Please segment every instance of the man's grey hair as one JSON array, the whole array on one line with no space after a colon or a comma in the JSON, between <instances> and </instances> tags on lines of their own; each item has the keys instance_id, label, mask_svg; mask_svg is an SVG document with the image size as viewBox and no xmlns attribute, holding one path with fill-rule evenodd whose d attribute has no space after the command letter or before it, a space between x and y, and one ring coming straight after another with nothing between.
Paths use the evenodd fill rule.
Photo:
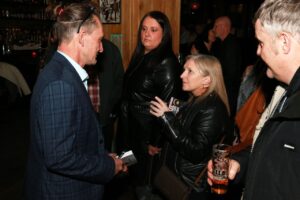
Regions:
<instances>
[{"instance_id":1,"label":"man's grey hair","mask_svg":"<svg viewBox=\"0 0 300 200\"><path fill-rule=\"evenodd\" d=\"M254 19L254 23L259 19L262 26L266 31L276 37L280 32L285 32L289 33L295 37L300 43L300 0L265 0L260 7L256 13Z\"/></svg>"}]
</instances>

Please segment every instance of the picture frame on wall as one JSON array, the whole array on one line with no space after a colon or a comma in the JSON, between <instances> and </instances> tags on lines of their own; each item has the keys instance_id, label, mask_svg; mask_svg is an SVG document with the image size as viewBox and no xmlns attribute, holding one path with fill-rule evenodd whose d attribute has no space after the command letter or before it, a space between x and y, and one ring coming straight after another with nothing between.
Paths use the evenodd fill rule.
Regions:
<instances>
[{"instance_id":1,"label":"picture frame on wall","mask_svg":"<svg viewBox=\"0 0 300 200\"><path fill-rule=\"evenodd\" d=\"M121 21L121 0L99 0L100 12L100 16L102 23L120 23Z\"/></svg>"}]
</instances>

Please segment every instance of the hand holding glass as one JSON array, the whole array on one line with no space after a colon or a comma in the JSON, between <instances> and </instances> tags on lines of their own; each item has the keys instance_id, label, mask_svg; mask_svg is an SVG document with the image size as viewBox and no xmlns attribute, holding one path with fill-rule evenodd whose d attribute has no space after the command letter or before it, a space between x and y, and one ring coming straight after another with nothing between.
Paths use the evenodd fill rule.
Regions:
<instances>
[{"instance_id":1,"label":"hand holding glass","mask_svg":"<svg viewBox=\"0 0 300 200\"><path fill-rule=\"evenodd\" d=\"M224 144L217 144L213 146L213 154L212 158L213 164L213 184L211 189L213 193L220 194L224 194L227 192L228 180L229 160L230 152L229 147L231 146Z\"/></svg>"}]
</instances>

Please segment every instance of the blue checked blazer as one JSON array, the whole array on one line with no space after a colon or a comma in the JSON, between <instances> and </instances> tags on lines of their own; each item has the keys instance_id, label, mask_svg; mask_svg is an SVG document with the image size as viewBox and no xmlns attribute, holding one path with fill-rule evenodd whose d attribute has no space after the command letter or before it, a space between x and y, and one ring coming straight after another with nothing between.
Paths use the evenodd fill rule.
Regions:
<instances>
[{"instance_id":1,"label":"blue checked blazer","mask_svg":"<svg viewBox=\"0 0 300 200\"><path fill-rule=\"evenodd\" d=\"M60 54L56 52L51 60L40 73L33 91L31 102L31 115L30 119L31 127L31 133L29 154L25 180L24 193L25 199L34 200L101 200L104 184L111 180L114 174L114 162L104 149L104 143L101 131L91 104L91 102L86 90L78 74L68 60Z\"/></svg>"}]
</instances>

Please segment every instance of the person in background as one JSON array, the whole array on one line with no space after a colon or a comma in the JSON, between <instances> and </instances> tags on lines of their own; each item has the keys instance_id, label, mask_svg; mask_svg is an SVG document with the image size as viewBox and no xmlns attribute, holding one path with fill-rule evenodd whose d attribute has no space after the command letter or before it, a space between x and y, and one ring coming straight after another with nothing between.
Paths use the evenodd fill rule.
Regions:
<instances>
[{"instance_id":1,"label":"person in background","mask_svg":"<svg viewBox=\"0 0 300 200\"><path fill-rule=\"evenodd\" d=\"M300 49L300 35L299 31L300 23L299 17L300 11L300 4L298 0L279 0L275 1L267 0L260 7L256 13L254 18L255 26L255 33L259 43L257 50L257 54L263 59L268 66L266 73L269 78L274 78L286 85L286 90L278 102L268 115L252 148L241 152L233 156L230 161L229 178L238 180L244 177L245 181L245 187L243 195L243 199L253 199L257 200L274 199L300 199L299 182L299 151L297 150L300 144L299 136L300 124L300 109L299 105L300 99L300 59L299 55ZM208 167L209 184L211 184L212 174L212 166L210 161Z\"/></svg>"},{"instance_id":2,"label":"person in background","mask_svg":"<svg viewBox=\"0 0 300 200\"><path fill-rule=\"evenodd\" d=\"M226 87L231 113L231 119L235 119L234 118L236 111L237 100L240 82L241 82L242 68L242 52L241 47L239 41L231 32L232 26L230 18L226 16L221 16L215 20L213 31L218 39L214 45L213 51L213 55L217 57L221 63L225 85Z\"/></svg>"},{"instance_id":3,"label":"person in background","mask_svg":"<svg viewBox=\"0 0 300 200\"><path fill-rule=\"evenodd\" d=\"M194 55L188 56L184 67L184 71L180 76L183 82L182 89L191 93L190 99L181 107L176 115L170 110L168 106L163 100L156 96L154 100L151 101L150 112L153 115L160 118L165 127L163 134L167 137L171 147L166 157L169 158L176 157L172 161L168 161L169 165L173 169L184 182L193 188L189 199L210 199L210 190L206 182L206 176L203 177L197 187L194 183L196 178L201 171L205 168L210 157L213 145L220 142L221 138L225 136L227 129L227 124L229 120L229 115L230 111L220 63L215 57L207 55Z\"/></svg>"},{"instance_id":4,"label":"person in background","mask_svg":"<svg viewBox=\"0 0 300 200\"><path fill-rule=\"evenodd\" d=\"M50 199L73 200L85 199L89 200L102 199L103 185L112 179L114 175L127 170L126 166L116 155L107 153L104 149L103 136L87 91L87 79L88 75L84 69L86 64L96 64L96 55L104 50L101 41L103 37L103 29L99 18L97 9L90 3L75 3L65 6L58 16L54 26L54 34L58 42L58 48L49 62L40 73L34 88L31 100L30 120L31 128L30 146L26 172L24 198L32 200Z\"/></svg>"},{"instance_id":5,"label":"person in background","mask_svg":"<svg viewBox=\"0 0 300 200\"><path fill-rule=\"evenodd\" d=\"M123 80L124 70L122 62L122 58L119 50L117 46L108 39L103 38L102 41L103 48L103 52L99 53L97 57L97 63L94 65L89 65L85 67L89 75L88 84L88 92L92 102L93 106L98 118L103 133L105 149L111 152L115 151L114 144L115 128L115 124L117 121L119 110L122 91ZM123 191L128 188L124 187L124 182L128 180L122 177L126 176L117 176L107 184L106 183L104 192L103 199L117 199L121 195L123 195Z\"/></svg>"},{"instance_id":6,"label":"person in background","mask_svg":"<svg viewBox=\"0 0 300 200\"><path fill-rule=\"evenodd\" d=\"M192 43L190 52L192 55L199 54L211 54L211 51L214 43L216 39L215 34L213 31L213 27L212 24L208 24L200 35L199 34L193 43Z\"/></svg>"},{"instance_id":7,"label":"person in background","mask_svg":"<svg viewBox=\"0 0 300 200\"><path fill-rule=\"evenodd\" d=\"M183 65L185 60L186 56L190 54L190 50L192 42L196 39L197 35L196 31L195 33L195 29L194 25L187 22L182 22L180 28L180 49L181 65Z\"/></svg>"},{"instance_id":8,"label":"person in background","mask_svg":"<svg viewBox=\"0 0 300 200\"><path fill-rule=\"evenodd\" d=\"M180 89L180 80L179 76L181 67L172 49L172 37L170 24L166 15L159 11L151 11L144 16L140 23L138 31L138 38L137 45L133 54L128 68L125 74L120 118L117 136L121 140L123 144L120 150L128 149L132 149L137 159L138 163L129 168L129 173L133 180L136 190L138 198L146 198L145 196L150 195L148 186L151 185L151 180L152 164L154 157L160 153L161 147L159 142L161 138L160 134L161 126L157 119L149 113L150 107L150 102L155 96L159 96L163 101L168 102L171 97L178 97Z\"/></svg>"},{"instance_id":9,"label":"person in background","mask_svg":"<svg viewBox=\"0 0 300 200\"><path fill-rule=\"evenodd\" d=\"M121 98L124 70L122 62L122 58L119 50L117 46L107 39L103 38L102 40L103 50L97 57L97 63L94 65L90 65L85 67L89 75L88 84L88 89L94 108L95 112L96 112L102 127L106 150L111 151L113 146L114 128L114 123L117 117L119 110L119 106Z\"/></svg>"},{"instance_id":10,"label":"person in background","mask_svg":"<svg viewBox=\"0 0 300 200\"><path fill-rule=\"evenodd\" d=\"M231 148L231 153L235 153L247 148L252 145L253 137L256 128L255 128L265 109L270 102L275 88L279 84L276 80L268 78L266 75L267 65L259 58L254 65L250 65L246 68L239 92L237 112L235 119L236 127L235 131L239 134L239 142Z\"/></svg>"}]
</instances>

